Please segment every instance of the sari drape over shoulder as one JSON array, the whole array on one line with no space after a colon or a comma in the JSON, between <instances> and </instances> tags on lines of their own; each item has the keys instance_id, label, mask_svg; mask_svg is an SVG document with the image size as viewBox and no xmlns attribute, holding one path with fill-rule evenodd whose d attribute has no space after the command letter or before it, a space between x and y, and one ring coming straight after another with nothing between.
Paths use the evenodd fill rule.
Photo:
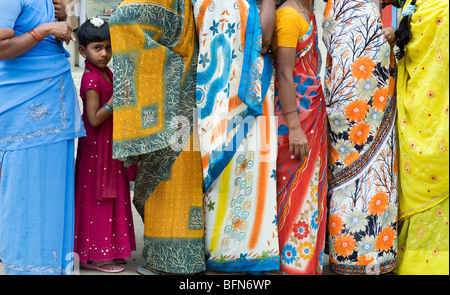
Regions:
<instances>
[{"instance_id":1,"label":"sari drape over shoulder","mask_svg":"<svg viewBox=\"0 0 450 295\"><path fill-rule=\"evenodd\" d=\"M273 90L270 86L273 76L273 69L269 55L261 55L262 33L256 0L221 1L217 0L193 0L193 4L199 43L199 55L196 93L198 112L200 147L202 156L204 200L205 206L207 268L212 270L227 271L252 271L273 270L279 268L279 256L276 225L276 187L275 178L276 148L276 128L273 107Z\"/></svg>"},{"instance_id":2,"label":"sari drape over shoulder","mask_svg":"<svg viewBox=\"0 0 450 295\"><path fill-rule=\"evenodd\" d=\"M191 1L185 0L170 0L141 1L127 0L122 2L111 18L110 24L114 63L114 106L113 157L122 159L128 164L139 161L139 169L135 185L134 204L144 221L144 255L146 259L146 266L165 272L176 273L196 273L204 270L203 213L201 163L200 152L194 150L194 144L198 141L193 134L193 115L195 106L197 47Z\"/></svg>"}]
</instances>

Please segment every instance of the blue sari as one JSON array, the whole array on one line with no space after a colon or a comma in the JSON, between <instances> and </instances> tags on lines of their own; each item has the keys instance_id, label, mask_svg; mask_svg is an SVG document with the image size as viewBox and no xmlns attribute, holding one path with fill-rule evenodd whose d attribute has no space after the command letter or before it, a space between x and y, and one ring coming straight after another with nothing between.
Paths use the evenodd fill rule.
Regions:
<instances>
[{"instance_id":1,"label":"blue sari","mask_svg":"<svg viewBox=\"0 0 450 295\"><path fill-rule=\"evenodd\" d=\"M72 272L73 233L74 165L74 139L85 135L82 123L75 89L70 70L71 66L67 59L69 55L60 42L56 41L52 36L48 36L23 55L12 59L0 61L0 151L2 167L2 176L0 182L0 249L2 262L7 274L66 274ZM0 3L0 28L13 29L16 36L24 34L41 24L55 21L53 4L51 0L17 0Z\"/></svg>"}]
</instances>

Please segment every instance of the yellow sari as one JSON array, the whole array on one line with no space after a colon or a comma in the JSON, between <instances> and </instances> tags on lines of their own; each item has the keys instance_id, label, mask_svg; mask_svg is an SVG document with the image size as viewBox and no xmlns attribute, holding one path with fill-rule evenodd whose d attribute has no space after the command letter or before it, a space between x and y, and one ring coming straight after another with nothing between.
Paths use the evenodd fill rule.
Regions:
<instances>
[{"instance_id":1,"label":"yellow sari","mask_svg":"<svg viewBox=\"0 0 450 295\"><path fill-rule=\"evenodd\" d=\"M448 0L418 0L416 4L417 8L410 20L412 39L405 47L406 54L398 63L398 82L397 87L398 103L399 165L400 182L399 199L399 222L400 228L399 241L398 266L395 271L399 274L449 274L448 216L449 176L449 127L448 123L449 103L449 19ZM410 4L410 0L405 5Z\"/></svg>"}]
</instances>

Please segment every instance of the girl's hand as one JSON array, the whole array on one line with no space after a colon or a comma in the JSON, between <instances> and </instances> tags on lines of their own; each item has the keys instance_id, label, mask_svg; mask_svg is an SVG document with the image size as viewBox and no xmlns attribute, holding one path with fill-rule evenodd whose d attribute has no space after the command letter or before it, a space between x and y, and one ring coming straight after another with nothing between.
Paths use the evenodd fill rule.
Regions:
<instances>
[{"instance_id":1,"label":"girl's hand","mask_svg":"<svg viewBox=\"0 0 450 295\"><path fill-rule=\"evenodd\" d=\"M60 21L65 21L67 18L66 8L65 4L63 0L52 0L55 10L55 18Z\"/></svg>"},{"instance_id":2,"label":"girl's hand","mask_svg":"<svg viewBox=\"0 0 450 295\"><path fill-rule=\"evenodd\" d=\"M35 29L44 37L50 35L54 36L57 41L62 42L67 42L65 43L69 45L70 41L76 41L75 37L72 34L72 28L67 22L61 21L63 22L58 22L46 23L39 26Z\"/></svg>"},{"instance_id":3,"label":"girl's hand","mask_svg":"<svg viewBox=\"0 0 450 295\"><path fill-rule=\"evenodd\" d=\"M295 156L299 156L301 160L302 160L308 156L309 152L309 146L307 138L304 132L300 126L297 127L289 129L289 145L290 145L289 149L290 153L294 155Z\"/></svg>"}]
</instances>

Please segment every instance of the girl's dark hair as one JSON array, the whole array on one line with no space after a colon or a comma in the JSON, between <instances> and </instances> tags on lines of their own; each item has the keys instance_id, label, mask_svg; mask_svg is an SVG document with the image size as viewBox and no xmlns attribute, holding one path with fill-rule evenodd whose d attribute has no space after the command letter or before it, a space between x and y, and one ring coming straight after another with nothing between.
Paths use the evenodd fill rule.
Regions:
<instances>
[{"instance_id":1,"label":"girl's dark hair","mask_svg":"<svg viewBox=\"0 0 450 295\"><path fill-rule=\"evenodd\" d=\"M399 50L396 54L397 59L401 59L405 54L405 46L408 44L412 37L409 24L410 22L410 16L404 16L401 20L398 28L395 32L395 36L396 44ZM411 5L415 5L416 4L416 0L411 1Z\"/></svg>"},{"instance_id":2,"label":"girl's dark hair","mask_svg":"<svg viewBox=\"0 0 450 295\"><path fill-rule=\"evenodd\" d=\"M79 44L85 47L89 44L93 42L102 42L110 39L110 33L108 23L105 21L103 25L98 28L91 23L89 19L77 29L77 33Z\"/></svg>"}]
</instances>

